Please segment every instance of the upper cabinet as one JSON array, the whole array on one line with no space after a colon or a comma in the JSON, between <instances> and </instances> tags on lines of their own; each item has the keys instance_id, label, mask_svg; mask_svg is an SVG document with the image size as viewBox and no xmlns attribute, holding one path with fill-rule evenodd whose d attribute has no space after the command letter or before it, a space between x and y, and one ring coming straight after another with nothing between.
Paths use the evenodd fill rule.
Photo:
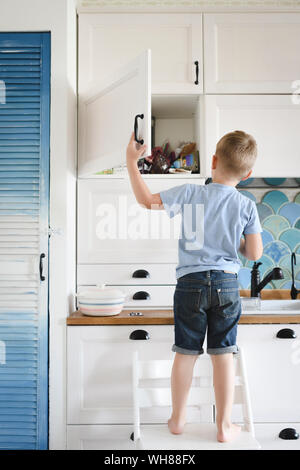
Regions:
<instances>
[{"instance_id":1,"label":"upper cabinet","mask_svg":"<svg viewBox=\"0 0 300 470\"><path fill-rule=\"evenodd\" d=\"M293 82L300 79L300 62L299 58L300 36L300 13L245 13L239 14L230 13L226 14L204 14L204 73L205 93L293 93Z\"/></svg>"},{"instance_id":2,"label":"upper cabinet","mask_svg":"<svg viewBox=\"0 0 300 470\"><path fill-rule=\"evenodd\" d=\"M151 71L151 50L146 50L128 64L104 77L100 74L98 80L90 84L89 92L82 93L79 97L79 147L78 176L84 177L108 168L120 165L125 162L125 152L131 134L134 128L136 138L150 147L151 121L151 81L150 77Z\"/></svg>"},{"instance_id":3,"label":"upper cabinet","mask_svg":"<svg viewBox=\"0 0 300 470\"><path fill-rule=\"evenodd\" d=\"M206 168L202 171L209 177L211 162L211 158L215 151L217 141L225 134L234 130L242 130L253 135L257 142L258 154L252 176L257 177L300 177L300 104L294 103L291 95L210 95L205 97L205 160Z\"/></svg>"},{"instance_id":4,"label":"upper cabinet","mask_svg":"<svg viewBox=\"0 0 300 470\"><path fill-rule=\"evenodd\" d=\"M141 14L135 13L125 14L80 14L79 19L79 94L87 92L94 81L124 66L147 49L152 49L152 87L153 93L186 93L195 94L203 92L202 33L202 14Z\"/></svg>"}]
</instances>

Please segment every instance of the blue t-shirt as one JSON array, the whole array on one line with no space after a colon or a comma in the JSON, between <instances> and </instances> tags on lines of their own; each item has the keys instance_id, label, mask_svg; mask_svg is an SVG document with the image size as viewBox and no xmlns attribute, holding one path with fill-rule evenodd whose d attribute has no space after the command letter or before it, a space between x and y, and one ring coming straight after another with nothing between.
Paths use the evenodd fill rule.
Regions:
<instances>
[{"instance_id":1,"label":"blue t-shirt","mask_svg":"<svg viewBox=\"0 0 300 470\"><path fill-rule=\"evenodd\" d=\"M235 187L217 183L211 183L206 185L192 184L183 184L160 192L160 196L167 214L171 218L180 212L182 216L180 234L178 244L178 264L176 268L176 279L191 272L203 271L215 269L232 271L237 273L241 266L238 252L242 235L262 232L261 226L255 202L242 194Z\"/></svg>"}]
</instances>

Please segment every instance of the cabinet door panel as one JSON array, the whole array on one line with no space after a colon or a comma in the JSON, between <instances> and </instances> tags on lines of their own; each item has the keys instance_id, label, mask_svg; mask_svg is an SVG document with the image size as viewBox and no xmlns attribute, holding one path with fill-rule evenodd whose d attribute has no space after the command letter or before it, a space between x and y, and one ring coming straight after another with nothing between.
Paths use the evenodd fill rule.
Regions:
<instances>
[{"instance_id":1,"label":"cabinet door panel","mask_svg":"<svg viewBox=\"0 0 300 470\"><path fill-rule=\"evenodd\" d=\"M202 77L202 14L149 14L109 14L84 14L79 16L79 94L88 90L92 81L102 76L104 71L113 71L125 64L146 49L152 49L152 77L153 91L161 93L181 92L196 93L202 93L203 84ZM199 61L199 83L195 85L196 73L195 61Z\"/></svg>"},{"instance_id":2,"label":"cabinet door panel","mask_svg":"<svg viewBox=\"0 0 300 470\"><path fill-rule=\"evenodd\" d=\"M164 210L147 210L139 205L136 201L128 179L112 180L107 179L95 180L79 180L78 193L78 264L95 263L177 263L178 257L177 247L180 228L181 216L177 215L170 220ZM173 181L159 180L146 182L153 194L176 185ZM179 184L184 184L187 180L181 180Z\"/></svg>"},{"instance_id":3,"label":"cabinet door panel","mask_svg":"<svg viewBox=\"0 0 300 470\"><path fill-rule=\"evenodd\" d=\"M217 95L205 96L205 135L206 139L205 164L205 176L210 176L210 164L211 158L215 151L217 141L225 134L235 130L242 130L253 135L257 142L258 148L258 156L254 168L252 176L257 177L295 177L300 175L300 104L293 103L292 96L274 95L229 95L225 96Z\"/></svg>"},{"instance_id":4,"label":"cabinet door panel","mask_svg":"<svg viewBox=\"0 0 300 470\"><path fill-rule=\"evenodd\" d=\"M232 13L228 14L204 14L204 53L205 93L292 93L292 82L300 78L300 63L297 59L300 41L300 13L243 13L239 14Z\"/></svg>"},{"instance_id":5,"label":"cabinet door panel","mask_svg":"<svg viewBox=\"0 0 300 470\"><path fill-rule=\"evenodd\" d=\"M279 324L275 325L239 325L237 343L244 349L248 376L248 380L254 421L260 423L300 422L300 404L299 400L300 392L300 379L299 340L297 339L281 339L276 337L277 332L284 328L290 328L294 330L299 338L300 334L300 329L299 325L290 325Z\"/></svg>"},{"instance_id":6,"label":"cabinet door panel","mask_svg":"<svg viewBox=\"0 0 300 470\"><path fill-rule=\"evenodd\" d=\"M132 353L137 350L141 360L171 360L175 356L171 349L174 339L174 325L117 325L115 326L76 326L68 327L68 337L67 346L68 350L67 405L67 424L127 424L133 422L132 380ZM141 423L166 423L171 413L171 407L157 406L141 410ZM211 406L201 406L203 407L187 406L187 419L194 421L200 420L208 422L212 420ZM143 329L149 334L149 340L129 340L132 331Z\"/></svg>"},{"instance_id":7,"label":"cabinet door panel","mask_svg":"<svg viewBox=\"0 0 300 470\"><path fill-rule=\"evenodd\" d=\"M133 130L136 115L143 115L143 118L138 118L138 139L142 138L149 149L151 148L151 81L150 77L151 57L151 50L146 50L138 57L122 68L107 76L104 72L96 78L89 90L88 94L81 94L79 100L79 157L78 174L82 177L125 163L126 148Z\"/></svg>"}]
</instances>

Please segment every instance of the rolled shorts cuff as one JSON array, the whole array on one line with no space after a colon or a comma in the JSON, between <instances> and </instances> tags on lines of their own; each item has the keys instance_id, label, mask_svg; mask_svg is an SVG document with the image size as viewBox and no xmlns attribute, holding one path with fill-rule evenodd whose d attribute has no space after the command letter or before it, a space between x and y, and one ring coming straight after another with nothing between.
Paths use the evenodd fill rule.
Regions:
<instances>
[{"instance_id":1,"label":"rolled shorts cuff","mask_svg":"<svg viewBox=\"0 0 300 470\"><path fill-rule=\"evenodd\" d=\"M238 354L239 349L237 345L233 345L231 346L216 348L207 348L207 354L216 355L228 353Z\"/></svg>"},{"instance_id":2,"label":"rolled shorts cuff","mask_svg":"<svg viewBox=\"0 0 300 470\"><path fill-rule=\"evenodd\" d=\"M180 347L174 344L173 343L172 350L173 352L177 352L181 354L192 355L200 355L204 353L203 347L201 350L192 350Z\"/></svg>"}]
</instances>

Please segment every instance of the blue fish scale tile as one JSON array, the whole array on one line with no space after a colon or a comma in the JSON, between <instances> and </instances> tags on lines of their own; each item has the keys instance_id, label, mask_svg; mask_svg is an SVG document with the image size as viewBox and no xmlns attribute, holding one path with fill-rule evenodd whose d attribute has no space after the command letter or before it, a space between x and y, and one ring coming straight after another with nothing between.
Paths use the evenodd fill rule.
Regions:
<instances>
[{"instance_id":1,"label":"blue fish scale tile","mask_svg":"<svg viewBox=\"0 0 300 470\"><path fill-rule=\"evenodd\" d=\"M263 246L264 246L270 242L274 240L274 237L272 233L267 230L264 229L262 233L261 231L262 240L263 242Z\"/></svg>"},{"instance_id":2,"label":"blue fish scale tile","mask_svg":"<svg viewBox=\"0 0 300 470\"><path fill-rule=\"evenodd\" d=\"M294 201L294 202L300 204L300 192L295 196Z\"/></svg>"},{"instance_id":3,"label":"blue fish scale tile","mask_svg":"<svg viewBox=\"0 0 300 470\"><path fill-rule=\"evenodd\" d=\"M288 269L291 273L291 255L287 255L280 259L280 267L281 267ZM295 275L298 273L300 273L300 254L296 254L296 265L294 265L294 269Z\"/></svg>"},{"instance_id":4,"label":"blue fish scale tile","mask_svg":"<svg viewBox=\"0 0 300 470\"><path fill-rule=\"evenodd\" d=\"M248 268L244 267L242 268L241 268L238 274L238 280L240 288L245 289L246 289L250 288L251 278L251 270Z\"/></svg>"},{"instance_id":5,"label":"blue fish scale tile","mask_svg":"<svg viewBox=\"0 0 300 470\"><path fill-rule=\"evenodd\" d=\"M278 214L283 216L287 219L289 220L291 227L297 219L300 218L300 206L298 203L292 202L291 202L283 204L280 208L279 207Z\"/></svg>"},{"instance_id":6,"label":"blue fish scale tile","mask_svg":"<svg viewBox=\"0 0 300 470\"><path fill-rule=\"evenodd\" d=\"M300 218L296 220L294 224L294 228L298 229L299 231L300 227Z\"/></svg>"},{"instance_id":7,"label":"blue fish scale tile","mask_svg":"<svg viewBox=\"0 0 300 470\"><path fill-rule=\"evenodd\" d=\"M299 229L291 228L286 230L279 235L279 240L285 243L290 247L291 251L294 251L295 247L299 244L300 244L300 233Z\"/></svg>"},{"instance_id":8,"label":"blue fish scale tile","mask_svg":"<svg viewBox=\"0 0 300 470\"><path fill-rule=\"evenodd\" d=\"M256 205L259 216L260 222L262 223L266 218L274 213L273 209L268 205L264 203L257 203Z\"/></svg>"},{"instance_id":9,"label":"blue fish scale tile","mask_svg":"<svg viewBox=\"0 0 300 470\"><path fill-rule=\"evenodd\" d=\"M282 257L286 255L291 254L291 250L287 244L281 241L274 241L267 244L264 249L264 253L271 257L274 261L277 264Z\"/></svg>"},{"instance_id":10,"label":"blue fish scale tile","mask_svg":"<svg viewBox=\"0 0 300 470\"><path fill-rule=\"evenodd\" d=\"M263 195L262 202L268 204L273 210L276 214L278 210L283 204L288 202L288 198L282 191L276 190L275 190L267 192L264 196Z\"/></svg>"},{"instance_id":11,"label":"blue fish scale tile","mask_svg":"<svg viewBox=\"0 0 300 470\"><path fill-rule=\"evenodd\" d=\"M290 228L290 224L288 220L284 217L279 215L272 215L268 217L267 217L262 224L262 228L267 230L272 233L275 239L277 238L280 233L289 228Z\"/></svg>"}]
</instances>

